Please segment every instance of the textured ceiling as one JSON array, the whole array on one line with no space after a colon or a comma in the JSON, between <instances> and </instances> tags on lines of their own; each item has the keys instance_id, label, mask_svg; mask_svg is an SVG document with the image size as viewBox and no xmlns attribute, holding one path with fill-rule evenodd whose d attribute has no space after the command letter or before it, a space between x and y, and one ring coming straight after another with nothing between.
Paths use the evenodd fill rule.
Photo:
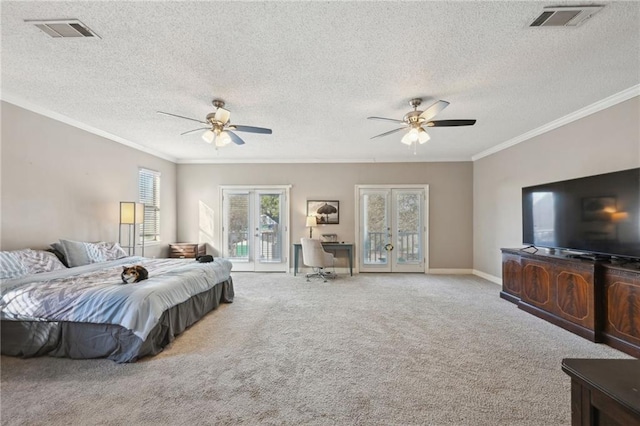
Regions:
<instances>
[{"instance_id":1,"label":"textured ceiling","mask_svg":"<svg viewBox=\"0 0 640 426\"><path fill-rule=\"evenodd\" d=\"M66 116L68 120L110 135L179 162L441 161L466 160L640 83L640 2L611 2L583 25L573 28L528 28L528 24L548 5L572 4L567 2L285 2L1 2L2 99ZM436 119L478 119L474 127L428 129L432 139L415 153L400 142L401 133L371 140L371 136L396 128L395 124L365 119L373 115L400 119L409 110L408 100L422 96L427 104L440 98L451 103ZM211 101L215 96L226 100L232 123L273 128L273 135L240 133L247 145L233 145L217 150L200 139L200 132L180 137L180 133L200 126L196 123L156 114L158 110L201 119L214 110ZM78 18L96 32L101 39L52 39L24 19Z\"/></svg>"}]
</instances>

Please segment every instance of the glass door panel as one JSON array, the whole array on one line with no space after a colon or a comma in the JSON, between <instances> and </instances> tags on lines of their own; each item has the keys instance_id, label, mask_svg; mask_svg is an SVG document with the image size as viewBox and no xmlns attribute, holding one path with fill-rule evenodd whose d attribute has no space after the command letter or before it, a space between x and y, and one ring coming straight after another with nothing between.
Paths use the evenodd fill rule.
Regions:
<instances>
[{"instance_id":1,"label":"glass door panel","mask_svg":"<svg viewBox=\"0 0 640 426\"><path fill-rule=\"evenodd\" d=\"M387 191L363 190L360 197L362 247L361 254L361 270L365 270L390 271L390 262L387 249L390 241L390 230L389 197Z\"/></svg>"},{"instance_id":2,"label":"glass door panel","mask_svg":"<svg viewBox=\"0 0 640 426\"><path fill-rule=\"evenodd\" d=\"M284 227L281 225L284 212L282 208L284 196L283 192L258 192L259 220L259 226L256 227L256 235L257 239L256 244L256 258L260 263L267 264L278 264L283 262L284 255L283 244L283 231Z\"/></svg>"},{"instance_id":3,"label":"glass door panel","mask_svg":"<svg viewBox=\"0 0 640 426\"><path fill-rule=\"evenodd\" d=\"M393 268L394 271L410 272L424 272L422 243L424 240L422 231L423 227L422 219L423 217L423 198L424 190L414 190L392 189L392 197L394 201L394 216L393 233L396 237L394 242L393 257L394 261Z\"/></svg>"},{"instance_id":4,"label":"glass door panel","mask_svg":"<svg viewBox=\"0 0 640 426\"><path fill-rule=\"evenodd\" d=\"M227 193L224 198L225 202L225 222L224 226L226 243L224 256L237 261L249 261L249 255L251 248L251 239L249 238L250 226L250 202L249 193Z\"/></svg>"}]
</instances>

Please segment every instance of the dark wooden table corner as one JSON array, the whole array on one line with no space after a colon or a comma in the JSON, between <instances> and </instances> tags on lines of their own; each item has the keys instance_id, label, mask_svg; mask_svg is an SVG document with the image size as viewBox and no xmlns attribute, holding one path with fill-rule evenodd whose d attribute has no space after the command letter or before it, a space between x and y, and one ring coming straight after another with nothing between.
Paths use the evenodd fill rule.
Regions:
<instances>
[{"instance_id":1,"label":"dark wooden table corner","mask_svg":"<svg viewBox=\"0 0 640 426\"><path fill-rule=\"evenodd\" d=\"M582 359L568 358L562 360L562 370L571 377L571 426L601 425L612 426L640 426L640 359Z\"/></svg>"}]
</instances>

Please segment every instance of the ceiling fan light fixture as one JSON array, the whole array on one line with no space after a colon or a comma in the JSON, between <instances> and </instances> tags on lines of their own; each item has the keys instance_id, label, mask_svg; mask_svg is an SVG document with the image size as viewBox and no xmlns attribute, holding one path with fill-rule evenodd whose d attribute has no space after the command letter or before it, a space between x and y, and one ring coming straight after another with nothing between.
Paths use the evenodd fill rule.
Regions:
<instances>
[{"instance_id":1,"label":"ceiling fan light fixture","mask_svg":"<svg viewBox=\"0 0 640 426\"><path fill-rule=\"evenodd\" d=\"M424 129L420 128L419 132L418 133L418 142L421 144L423 144L430 140L430 136L428 134Z\"/></svg>"},{"instance_id":2,"label":"ceiling fan light fixture","mask_svg":"<svg viewBox=\"0 0 640 426\"><path fill-rule=\"evenodd\" d=\"M405 126L373 136L371 139L385 136L407 129L408 130L401 139L401 143L413 148L414 155L417 155L417 145L424 144L430 140L430 136L423 127L448 127L471 126L475 124L476 119L464 119L432 120L432 118L443 110L451 103L440 99L423 111L417 109L422 103L422 98L412 98L409 103L413 110L405 114L401 120L376 116L368 117L370 119L390 121L398 123L402 123Z\"/></svg>"},{"instance_id":3,"label":"ceiling fan light fixture","mask_svg":"<svg viewBox=\"0 0 640 426\"><path fill-rule=\"evenodd\" d=\"M413 144L414 140L412 135L409 132L403 136L401 140L401 144L402 143L409 146Z\"/></svg>"},{"instance_id":4,"label":"ceiling fan light fixture","mask_svg":"<svg viewBox=\"0 0 640 426\"><path fill-rule=\"evenodd\" d=\"M215 138L215 133L212 129L205 131L202 136L202 139L208 143L211 144Z\"/></svg>"},{"instance_id":5,"label":"ceiling fan light fixture","mask_svg":"<svg viewBox=\"0 0 640 426\"><path fill-rule=\"evenodd\" d=\"M219 136L216 141L216 147L223 147L231 143L232 141L228 133L226 132L221 132Z\"/></svg>"},{"instance_id":6,"label":"ceiling fan light fixture","mask_svg":"<svg viewBox=\"0 0 640 426\"><path fill-rule=\"evenodd\" d=\"M401 142L407 145L410 145L419 141L420 137L419 134L419 130L423 130L422 129L418 127L414 127L402 138Z\"/></svg>"},{"instance_id":7,"label":"ceiling fan light fixture","mask_svg":"<svg viewBox=\"0 0 640 426\"><path fill-rule=\"evenodd\" d=\"M273 134L271 129L253 126L241 125L231 125L230 120L230 111L224 109L225 102L220 99L215 99L211 102L217 110L206 115L205 121L176 114L161 111L157 111L157 113L200 123L206 126L194 129L181 133L181 135L191 134L202 130L206 130L201 136L203 140L210 144L214 144L216 148L225 146L233 142L235 145L244 145L245 143L242 138L232 131L265 134Z\"/></svg>"}]
</instances>

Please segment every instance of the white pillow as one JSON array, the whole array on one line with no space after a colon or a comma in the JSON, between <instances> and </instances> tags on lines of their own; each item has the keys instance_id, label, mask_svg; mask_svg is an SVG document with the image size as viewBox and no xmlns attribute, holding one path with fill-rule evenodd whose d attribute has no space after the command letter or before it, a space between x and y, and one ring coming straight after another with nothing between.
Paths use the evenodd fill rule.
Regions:
<instances>
[{"instance_id":1,"label":"white pillow","mask_svg":"<svg viewBox=\"0 0 640 426\"><path fill-rule=\"evenodd\" d=\"M87 251L87 254L91 263L101 262L119 259L127 256L127 254L118 243L108 242L99 242L97 243L84 243Z\"/></svg>"},{"instance_id":2,"label":"white pillow","mask_svg":"<svg viewBox=\"0 0 640 426\"><path fill-rule=\"evenodd\" d=\"M0 279L5 279L18 278L26 275L52 271L66 268L54 254L45 251L28 249L4 252L0 252Z\"/></svg>"},{"instance_id":3,"label":"white pillow","mask_svg":"<svg viewBox=\"0 0 640 426\"><path fill-rule=\"evenodd\" d=\"M18 251L4 251L0 253L0 279L7 279L18 278L28 274L26 267L24 266L18 253Z\"/></svg>"},{"instance_id":4,"label":"white pillow","mask_svg":"<svg viewBox=\"0 0 640 426\"><path fill-rule=\"evenodd\" d=\"M29 274L33 274L52 271L62 269L67 269L65 265L52 253L40 250L28 250L23 251L22 260Z\"/></svg>"}]
</instances>

